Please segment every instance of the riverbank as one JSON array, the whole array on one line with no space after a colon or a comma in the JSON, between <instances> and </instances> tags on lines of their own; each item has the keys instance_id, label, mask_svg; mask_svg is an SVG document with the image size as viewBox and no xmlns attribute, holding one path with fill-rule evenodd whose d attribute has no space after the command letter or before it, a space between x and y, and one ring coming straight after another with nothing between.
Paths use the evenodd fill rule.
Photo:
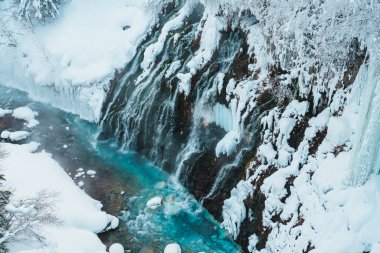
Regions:
<instances>
[{"instance_id":1,"label":"riverbank","mask_svg":"<svg viewBox=\"0 0 380 253\"><path fill-rule=\"evenodd\" d=\"M48 205L43 209L36 209L43 220L35 222L33 231L38 232L38 236L27 236L21 232L5 234L6 239L10 253L23 252L41 253L54 251L58 253L79 252L106 253L106 247L95 234L108 230L116 228L119 222L117 218L102 211L102 204L88 195L78 187L59 164L53 159L50 154L39 148L40 144L28 140L34 129L40 123L34 118L39 114L26 107L7 107L7 109L1 109L0 122L2 144L0 146L5 155L0 162L3 174L6 180L6 187L12 191L12 197L7 209L12 213L21 213L25 216L34 210L34 204L29 206L21 201L36 199L36 205Z\"/></svg>"},{"instance_id":2,"label":"riverbank","mask_svg":"<svg viewBox=\"0 0 380 253\"><path fill-rule=\"evenodd\" d=\"M120 218L120 225L118 229L98 235L106 246L119 241L131 252L163 252L164 247L169 243L178 242L181 246L183 252L208 252L213 250L217 252L240 252L239 247L228 237L226 232L194 199L191 195L165 172L155 167L142 157L133 153L122 153L110 142L100 142L96 141L97 126L72 115L49 106L31 101L25 93L16 90L0 87L0 108L16 108L22 106L26 106L39 113L36 118L39 123L24 142L34 141L40 143L37 152L44 150L61 166L77 185L92 197L101 201L105 211ZM163 206L153 211L146 207L146 203L151 197L160 196L164 199ZM21 124L18 131L26 127Z\"/></svg>"}]
</instances>

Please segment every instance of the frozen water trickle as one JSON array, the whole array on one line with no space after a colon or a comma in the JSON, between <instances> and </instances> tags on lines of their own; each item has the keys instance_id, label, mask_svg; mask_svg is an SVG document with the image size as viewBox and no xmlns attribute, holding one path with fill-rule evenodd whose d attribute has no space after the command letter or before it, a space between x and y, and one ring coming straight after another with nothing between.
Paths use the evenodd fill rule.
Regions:
<instances>
[{"instance_id":1,"label":"frozen water trickle","mask_svg":"<svg viewBox=\"0 0 380 253\"><path fill-rule=\"evenodd\" d=\"M358 81L365 82L362 84L355 84L362 87L362 93L360 99L360 108L359 115L362 117L360 122L361 122L354 146L354 153L352 157L348 177L348 183L351 185L358 186L364 184L369 178L372 173L378 173L380 170L380 93L380 65L376 65L374 60L369 66L368 71L361 70L360 74L368 76L365 78L358 77Z\"/></svg>"}]
</instances>

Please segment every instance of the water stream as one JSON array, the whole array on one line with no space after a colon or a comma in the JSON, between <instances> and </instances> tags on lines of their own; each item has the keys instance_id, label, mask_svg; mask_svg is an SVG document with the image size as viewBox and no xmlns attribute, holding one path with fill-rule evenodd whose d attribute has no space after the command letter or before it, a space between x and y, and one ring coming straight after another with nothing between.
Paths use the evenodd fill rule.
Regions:
<instances>
[{"instance_id":1,"label":"water stream","mask_svg":"<svg viewBox=\"0 0 380 253\"><path fill-rule=\"evenodd\" d=\"M164 171L156 167L144 158L135 153L129 152L120 152L118 147L112 139L105 141L96 140L98 125L82 120L76 116L59 110L48 105L35 102L29 99L26 93L0 86L0 107L12 109L26 105L39 113L37 118L41 124L31 129L32 133L28 141L35 141L41 143L40 150L45 150L50 153L72 177L75 182L84 181L83 189L91 196L102 201L105 210L121 218L120 227L115 231L100 235L102 240L107 244L117 241L122 243L131 252L162 252L166 244L176 242L180 244L184 252L240 252L240 248L229 238L226 232L198 202L171 176ZM160 196L164 198L164 206L157 210L153 211L146 208L146 201L155 196ZM74 178L79 168L96 170L95 177L85 176ZM14 121L9 127L13 130L28 130L24 125Z\"/></svg>"}]
</instances>

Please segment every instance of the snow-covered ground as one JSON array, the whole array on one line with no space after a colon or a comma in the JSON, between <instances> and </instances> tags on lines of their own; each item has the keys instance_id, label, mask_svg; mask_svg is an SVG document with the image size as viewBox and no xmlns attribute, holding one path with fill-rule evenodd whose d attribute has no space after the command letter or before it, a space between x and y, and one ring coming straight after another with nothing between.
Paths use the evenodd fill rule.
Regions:
<instances>
[{"instance_id":1,"label":"snow-covered ground","mask_svg":"<svg viewBox=\"0 0 380 253\"><path fill-rule=\"evenodd\" d=\"M11 253L45 253L49 252L66 253L106 253L106 247L99 239L96 234L106 230L118 227L118 219L101 210L103 205L98 201L91 198L82 190L81 190L58 163L52 159L50 153L40 152L36 152L39 144L33 142L26 144L17 144L5 143L1 144L1 148L7 153L6 157L0 161L2 171L6 180L6 186L13 191L11 203L8 209L15 209L12 203L18 200L37 196L40 192L45 191L50 192L55 199L51 200L55 203L54 212L59 221L57 224L44 224L40 233L45 239L42 243L30 237L25 239L22 233L16 236L21 236L22 240L11 241L8 246ZM26 107L21 107L13 110L13 117L25 120L29 127L29 122L39 122L33 117L38 114ZM10 134L9 139L13 141L19 141L10 135L24 132L28 135L30 133L23 131L17 131ZM4 110L8 114L12 114L12 110Z\"/></svg>"},{"instance_id":2,"label":"snow-covered ground","mask_svg":"<svg viewBox=\"0 0 380 253\"><path fill-rule=\"evenodd\" d=\"M60 10L59 18L44 26L36 23L33 29L22 26L11 18L12 12L8 10L10 0L0 2L0 15L2 23L7 29L11 30L17 43L15 47L1 45L5 37L0 37L0 72L2 84L12 86L27 91L33 98L48 102L65 110L79 114L85 119L97 121L109 82L114 76L115 70L122 69L125 65L135 54L136 48L139 43L147 34L155 20L157 8L150 8L146 1L134 0L112 0L108 1L96 0L76 0L68 1Z\"/></svg>"}]
</instances>

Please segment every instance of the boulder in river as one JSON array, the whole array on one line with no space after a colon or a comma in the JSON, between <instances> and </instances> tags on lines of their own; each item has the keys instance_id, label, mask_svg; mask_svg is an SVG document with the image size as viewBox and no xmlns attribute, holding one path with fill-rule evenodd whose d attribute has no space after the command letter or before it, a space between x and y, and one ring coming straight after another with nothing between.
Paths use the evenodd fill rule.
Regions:
<instances>
[{"instance_id":1,"label":"boulder in river","mask_svg":"<svg viewBox=\"0 0 380 253\"><path fill-rule=\"evenodd\" d=\"M162 197L154 197L150 199L147 203L147 207L150 209L154 210L158 208L163 205L162 204L163 200Z\"/></svg>"},{"instance_id":2,"label":"boulder in river","mask_svg":"<svg viewBox=\"0 0 380 253\"><path fill-rule=\"evenodd\" d=\"M113 244L112 244L109 249L109 253L124 253L124 248L121 244L117 243Z\"/></svg>"},{"instance_id":3,"label":"boulder in river","mask_svg":"<svg viewBox=\"0 0 380 253\"><path fill-rule=\"evenodd\" d=\"M173 244L169 244L165 247L164 252L165 253L181 253L181 249L180 245L176 243L171 243Z\"/></svg>"}]
</instances>

